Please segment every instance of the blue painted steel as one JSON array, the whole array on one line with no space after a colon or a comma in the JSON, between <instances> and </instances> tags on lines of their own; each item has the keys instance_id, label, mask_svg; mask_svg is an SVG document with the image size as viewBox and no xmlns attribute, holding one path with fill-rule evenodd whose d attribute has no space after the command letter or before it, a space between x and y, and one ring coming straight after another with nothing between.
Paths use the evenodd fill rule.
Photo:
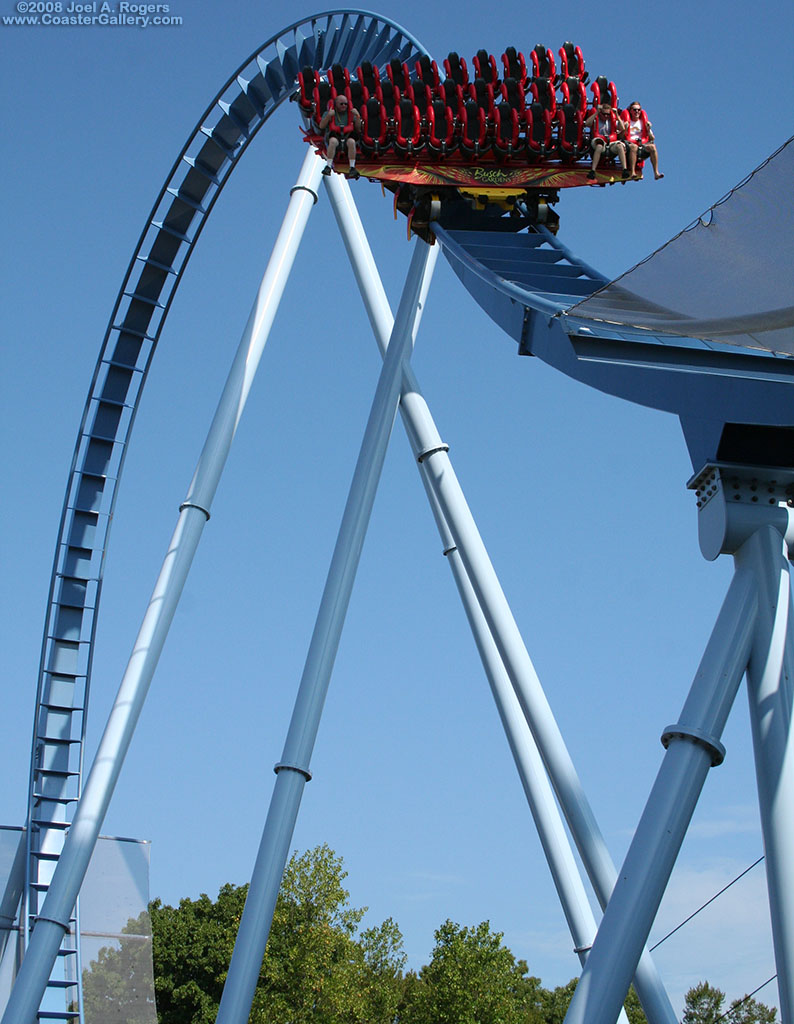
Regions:
<instances>
[{"instance_id":1,"label":"blue painted steel","mask_svg":"<svg viewBox=\"0 0 794 1024\"><path fill-rule=\"evenodd\" d=\"M454 271L479 304L500 327L518 342L521 354L534 355L572 377L605 392L642 404L675 413L680 417L694 470L715 459L725 423L788 426L794 424L793 402L794 361L787 357L706 341L623 327L613 330L566 314L569 308L607 283L607 279L582 261L543 226L515 234L490 230L452 230L434 226L434 231Z\"/></svg>"},{"instance_id":2,"label":"blue painted steel","mask_svg":"<svg viewBox=\"0 0 794 1024\"><path fill-rule=\"evenodd\" d=\"M565 1024L611 1024L626 994L634 963L651 927L709 768L721 763L724 753L720 738L741 679L746 670L767 871L767 879L782 1020L791 1020L794 988L794 836L790 811L794 798L794 760L791 755L791 725L794 702L794 642L790 566L794 513L784 507L785 482L769 504L742 499L740 479L730 490L735 499L726 504L722 552L735 555L734 578L678 722L664 731L662 742L668 749L621 871L568 1013ZM713 494L701 500L699 519L719 496L709 472L700 475ZM755 490L754 470L744 469Z\"/></svg>"},{"instance_id":3,"label":"blue painted steel","mask_svg":"<svg viewBox=\"0 0 794 1024\"><path fill-rule=\"evenodd\" d=\"M595 934L596 923L538 750L520 707L442 511L435 495L422 458L417 464L440 535L443 553L448 559L492 692L563 908L575 949L589 949ZM340 176L331 176L325 184L381 353L384 358L394 319L362 224L346 181ZM415 457L421 454L419 446L429 442L410 420L411 404L408 394L422 395L411 365L406 365L403 372L401 414Z\"/></svg>"},{"instance_id":4,"label":"blue painted steel","mask_svg":"<svg viewBox=\"0 0 794 1024\"><path fill-rule=\"evenodd\" d=\"M185 501L180 506L179 517L83 791L65 839L3 1017L4 1024L32 1018L50 983L60 943L70 930L70 914L84 880L94 848L206 522L220 478L298 248L317 195L323 160L309 148L296 186L292 189L289 205L224 388Z\"/></svg>"},{"instance_id":5,"label":"blue painted steel","mask_svg":"<svg viewBox=\"0 0 794 1024\"><path fill-rule=\"evenodd\" d=\"M217 1024L241 1024L248 1019L305 783L309 777L309 765L379 481L398 406L404 365L408 364L421 309L420 298L432 275L439 250L416 238L414 252L373 401L320 604L280 764L276 766L277 778L217 1015Z\"/></svg>"},{"instance_id":6,"label":"blue painted steel","mask_svg":"<svg viewBox=\"0 0 794 1024\"><path fill-rule=\"evenodd\" d=\"M605 906L616 879L615 869L541 685L475 523L442 440L410 364L404 366L400 413L427 491L451 561L459 561L463 576L468 582L463 605L475 615L475 637L491 655L496 650L499 678L505 673L512 687L512 697L494 692L504 725L513 700L517 698L558 798L601 906ZM369 246L346 183L332 178L325 184L380 348L383 354L392 316ZM635 983L647 1017L654 1024L675 1024L675 1015L650 954L644 951L637 968ZM541 835L544 845L555 842L553 826ZM539 804L546 801L539 783L537 793ZM471 590L478 608L468 609ZM525 746L517 733L513 734L519 746ZM486 635L476 637L481 625ZM450 552L450 536L456 549Z\"/></svg>"},{"instance_id":7,"label":"blue painted steel","mask_svg":"<svg viewBox=\"0 0 794 1024\"><path fill-rule=\"evenodd\" d=\"M792 550L775 529L767 527L746 543L736 556L737 567L747 565L756 573L759 592L759 626L747 673L748 695L766 865L767 883L782 1021L794 1020L794 824L791 819L794 802L794 759L792 755L792 710L794 706L794 611L791 598L790 565Z\"/></svg>"},{"instance_id":8,"label":"blue painted steel","mask_svg":"<svg viewBox=\"0 0 794 1024\"><path fill-rule=\"evenodd\" d=\"M259 129L295 89L296 74L304 66L326 67L337 61L352 65L366 60L383 67L393 56L405 61L427 52L410 33L388 19L363 11L333 10L296 22L262 44L230 77L206 109L179 154L150 212L121 286L98 357L78 433L59 528L48 599L39 670L28 801L26 879L23 907L25 941L38 913L81 789L82 758L93 651L106 550L118 485L138 405L166 318L192 251L226 181ZM64 971L59 979L64 1005L80 999L79 949L62 947ZM62 1019L73 1019L74 1013L64 1009Z\"/></svg>"},{"instance_id":9,"label":"blue painted steel","mask_svg":"<svg viewBox=\"0 0 794 1024\"><path fill-rule=\"evenodd\" d=\"M590 295L609 281L604 276L596 273L557 246L553 234L538 231L515 233L463 230L445 232L442 228L436 231L446 253L451 254L455 245L454 257L485 283L507 296L539 312L555 316L563 309Z\"/></svg>"},{"instance_id":10,"label":"blue painted steel","mask_svg":"<svg viewBox=\"0 0 794 1024\"><path fill-rule=\"evenodd\" d=\"M681 714L681 731L672 728L668 734L668 749L618 877L565 1020L565 1024L613 1024L623 1003L704 783L713 762L713 741L719 740L743 676L751 650L758 609L758 583L747 568L737 569ZM693 742L693 730L711 738L710 742Z\"/></svg>"},{"instance_id":11,"label":"blue painted steel","mask_svg":"<svg viewBox=\"0 0 794 1024\"><path fill-rule=\"evenodd\" d=\"M304 66L355 65L365 59L383 67L393 56L406 61L427 51L402 27L369 12L336 10L296 22L266 42L228 80L210 104L181 151L149 215L116 300L89 389L68 480L49 591L39 672L29 788L24 906L25 938L35 921L81 789L82 758L94 641L110 522L137 407L170 306L199 235L226 181L250 142L275 109L294 91L296 74ZM519 343L521 353L536 355L563 372L603 391L679 414L695 468L714 458L725 423L791 425L793 362L770 354L630 328L608 329L569 315L568 309L608 280L577 258L543 227L528 233L437 230L437 236L458 276L493 319ZM81 1000L79 948L62 948L64 971L57 984L67 1003ZM76 1011L65 1009L55 1017L73 1019Z\"/></svg>"}]
</instances>

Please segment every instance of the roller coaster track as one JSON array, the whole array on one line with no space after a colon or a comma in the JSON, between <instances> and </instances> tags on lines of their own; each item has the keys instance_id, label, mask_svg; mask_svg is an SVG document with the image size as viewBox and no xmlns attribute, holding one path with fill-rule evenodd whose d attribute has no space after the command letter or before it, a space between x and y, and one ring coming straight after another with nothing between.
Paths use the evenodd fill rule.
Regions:
<instances>
[{"instance_id":1,"label":"roller coaster track","mask_svg":"<svg viewBox=\"0 0 794 1024\"><path fill-rule=\"evenodd\" d=\"M394 57L407 61L426 52L413 36L389 20L364 11L338 10L319 14L289 26L257 49L221 87L183 146L151 210L116 299L89 388L71 464L59 528L48 598L39 670L29 785L23 918L25 942L47 891L80 791L92 661L104 565L118 487L139 402L170 307L199 236L227 180L258 131L278 107L294 93L297 74L306 64L321 68L337 63L354 66L366 60L381 67ZM70 1020L81 1016L79 925L76 918L60 952L58 976L51 979L52 996L39 1013L40 1018ZM50 1009L50 1003L67 1007Z\"/></svg>"},{"instance_id":2,"label":"roller coaster track","mask_svg":"<svg viewBox=\"0 0 794 1024\"><path fill-rule=\"evenodd\" d=\"M631 327L600 324L577 318L570 308L608 283L607 279L575 255L542 224L531 226L528 232L516 232L506 217L502 229L463 230L434 226L434 233L457 276L483 309L519 346L519 354L536 356L568 375L605 392L679 415L695 471L716 458L725 424L758 425L790 424L794 362L788 356Z\"/></svg>"},{"instance_id":3,"label":"roller coaster track","mask_svg":"<svg viewBox=\"0 0 794 1024\"><path fill-rule=\"evenodd\" d=\"M262 125L295 90L296 75L304 67L355 66L365 60L381 67L394 57L406 62L428 51L395 23L368 12L338 10L299 21L265 42L221 87L180 152L146 222L115 303L91 381L69 473L50 584L39 672L29 787L23 915L25 937L33 927L79 798L92 662L106 551L119 483L140 399L171 304L205 223L233 169ZM760 407L771 422L788 422L792 362L728 347L623 328L594 334L593 328L569 314L570 308L608 283L608 279L579 259L541 224L517 233L506 218L498 225L445 228L442 219L433 231L455 273L493 320L518 343L521 354L538 356L568 374L602 390L680 414L694 462L700 455L701 435L686 428L708 399L713 431L730 417L754 424ZM66 1009L41 1009L40 1018L67 1020L82 1017L77 916L61 950L60 967L50 984ZM726 397L723 385L726 375L743 383ZM680 388L682 371L691 377L691 387Z\"/></svg>"}]
</instances>

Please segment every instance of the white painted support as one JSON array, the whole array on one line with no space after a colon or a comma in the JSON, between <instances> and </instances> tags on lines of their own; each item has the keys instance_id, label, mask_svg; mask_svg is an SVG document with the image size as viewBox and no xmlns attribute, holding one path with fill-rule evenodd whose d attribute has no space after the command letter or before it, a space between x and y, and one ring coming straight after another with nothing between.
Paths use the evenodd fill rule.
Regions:
<instances>
[{"instance_id":1,"label":"white painted support","mask_svg":"<svg viewBox=\"0 0 794 1024\"><path fill-rule=\"evenodd\" d=\"M311 149L307 154L239 346L178 521L82 795L2 1019L2 1024L19 1024L33 1020L41 1002L91 856L204 527L236 429L310 213L316 200L323 161Z\"/></svg>"},{"instance_id":2,"label":"white painted support","mask_svg":"<svg viewBox=\"0 0 794 1024\"><path fill-rule=\"evenodd\" d=\"M542 784L535 776L539 748L602 907L606 903L617 875L568 754L470 512L411 366L405 365L400 410L408 437L418 462L446 550L454 545L461 576L477 599L471 606L473 617L484 620L486 631L475 630L475 641L488 652L488 662L484 661L493 688L496 679L500 688L492 690L509 738L511 749L524 751L525 764L517 764L530 804L545 821L540 835L547 855L553 851L554 859L549 862L566 913L577 948L588 948L593 933L581 915L581 880L576 869L569 873L571 855L564 829L560 846L561 825L553 799L550 806L544 790L549 787L544 771ZM346 182L332 177L325 183L381 353L391 325L390 309L366 236ZM645 1012L652 1024L675 1024L675 1015L650 955L644 952L635 981ZM507 615L493 612L482 592L490 582L491 592L497 591ZM475 551L475 562L463 560L458 538L463 536ZM519 725L512 711L516 701L521 707L524 721ZM511 684L509 699L505 696L500 682L506 677ZM534 730L537 719L541 724L546 748ZM507 662L502 651L511 642L513 658ZM468 614L469 596L461 593ZM496 647L499 657L492 658L491 646ZM528 721L534 737L525 732ZM588 935L583 943L576 936ZM517 646L523 654L515 655ZM479 589L472 585L477 578Z\"/></svg>"},{"instance_id":3,"label":"white painted support","mask_svg":"<svg viewBox=\"0 0 794 1024\"><path fill-rule=\"evenodd\" d=\"M710 767L721 762L724 752L719 740L749 659L757 616L758 586L753 574L745 568L737 568L677 725L668 727L662 740L668 748L603 918L582 975L565 1018L565 1024L613 1024L625 998L638 961L657 912L685 834Z\"/></svg>"},{"instance_id":4,"label":"white painted support","mask_svg":"<svg viewBox=\"0 0 794 1024\"><path fill-rule=\"evenodd\" d=\"M765 863L782 1021L794 1021L794 735L791 728L794 699L794 611L791 604L790 568L786 543L776 529L766 527L755 534L736 553L735 562L756 575L759 595L759 622L747 673L748 692L765 857Z\"/></svg>"},{"instance_id":5,"label":"white painted support","mask_svg":"<svg viewBox=\"0 0 794 1024\"><path fill-rule=\"evenodd\" d=\"M217 1017L218 1024L244 1024L248 1019L303 790L310 776L309 765L374 500L398 404L403 368L410 357L412 342L437 256L437 249L417 241L372 406L321 601L280 764L276 765L277 777Z\"/></svg>"}]
</instances>

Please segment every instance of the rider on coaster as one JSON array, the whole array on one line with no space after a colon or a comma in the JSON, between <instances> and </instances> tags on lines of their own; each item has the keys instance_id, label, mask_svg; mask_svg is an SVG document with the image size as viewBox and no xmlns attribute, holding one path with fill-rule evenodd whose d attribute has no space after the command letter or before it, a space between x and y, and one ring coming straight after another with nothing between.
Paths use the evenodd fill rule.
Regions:
<instances>
[{"instance_id":1,"label":"rider on coaster","mask_svg":"<svg viewBox=\"0 0 794 1024\"><path fill-rule=\"evenodd\" d=\"M585 127L592 127L592 138L591 147L593 151L592 165L587 177L589 181L596 182L596 171L602 156L606 150L607 155L618 157L622 170L621 176L624 180L630 177L626 161L626 146L622 139L625 135L626 125L617 115L608 101L604 101L599 104L585 121Z\"/></svg>"},{"instance_id":2,"label":"rider on coaster","mask_svg":"<svg viewBox=\"0 0 794 1024\"><path fill-rule=\"evenodd\" d=\"M342 138L346 137L347 152L350 168L348 174L349 179L358 179L360 175L355 166L356 160L356 141L360 134L361 124L361 116L355 108L350 109L347 95L340 93L334 99L333 106L325 112L319 122L319 127L325 134L327 158L322 172L325 176L331 174L336 153Z\"/></svg>"},{"instance_id":3,"label":"rider on coaster","mask_svg":"<svg viewBox=\"0 0 794 1024\"><path fill-rule=\"evenodd\" d=\"M652 125L639 102L633 101L623 114L627 126L628 164L632 177L641 178L642 174L636 170L637 161L650 158L656 180L663 178L665 174L659 172L658 161L658 152L654 141L655 137L652 130Z\"/></svg>"}]
</instances>

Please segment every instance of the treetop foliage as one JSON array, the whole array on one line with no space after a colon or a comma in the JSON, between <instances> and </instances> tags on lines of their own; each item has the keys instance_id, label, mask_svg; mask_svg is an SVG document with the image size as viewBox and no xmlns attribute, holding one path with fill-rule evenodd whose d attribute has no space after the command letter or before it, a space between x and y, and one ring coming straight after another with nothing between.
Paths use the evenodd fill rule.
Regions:
<instances>
[{"instance_id":1,"label":"treetop foliage","mask_svg":"<svg viewBox=\"0 0 794 1024\"><path fill-rule=\"evenodd\" d=\"M373 927L360 928L366 909L351 906L342 859L325 844L291 858L284 875L248 1024L562 1024L577 981L548 990L503 943L503 936L486 921L466 927L447 919L437 930L430 961L418 971L407 971L400 927L390 918ZM226 884L212 901L206 894L171 907L156 899L149 905L158 1024L214 1024L248 888ZM147 947L139 941L149 922L130 922L131 937L117 949L105 948L83 976L87 1024L106 1021L135 1022L152 989ZM689 992L682 1024L717 1024L726 996L704 981ZM736 1000L725 1018L726 1024L777 1024L776 1011L755 1000ZM625 1005L630 1024L648 1024L633 988Z\"/></svg>"},{"instance_id":2,"label":"treetop foliage","mask_svg":"<svg viewBox=\"0 0 794 1024\"><path fill-rule=\"evenodd\" d=\"M735 999L726 1010L724 1007L725 995L721 990L704 981L689 990L686 997L686 1003L682 1024L715 1024L719 1021L723 1024L777 1024L777 1011L754 999L746 996Z\"/></svg>"}]
</instances>

